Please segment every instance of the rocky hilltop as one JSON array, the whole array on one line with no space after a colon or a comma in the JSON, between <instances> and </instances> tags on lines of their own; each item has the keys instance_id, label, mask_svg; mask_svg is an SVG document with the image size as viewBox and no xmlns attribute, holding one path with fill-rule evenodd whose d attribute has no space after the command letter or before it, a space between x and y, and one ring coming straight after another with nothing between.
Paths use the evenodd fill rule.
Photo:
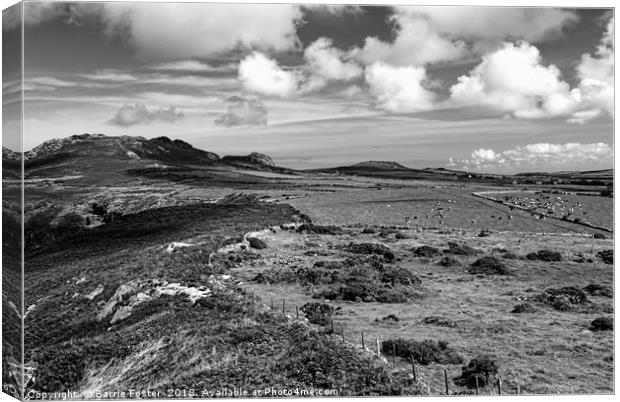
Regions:
<instances>
[{"instance_id":1,"label":"rocky hilltop","mask_svg":"<svg viewBox=\"0 0 620 402\"><path fill-rule=\"evenodd\" d=\"M134 159L140 158L186 162L213 162L220 159L217 154L197 149L182 140L172 140L167 137L158 137L150 140L140 136L126 136L112 137L101 134L81 134L59 139L54 139L47 141L24 153L25 160L31 160L37 158L45 157L64 152L79 154L85 154L97 152L101 152L106 155Z\"/></svg>"},{"instance_id":2,"label":"rocky hilltop","mask_svg":"<svg viewBox=\"0 0 620 402\"><path fill-rule=\"evenodd\" d=\"M133 170L174 167L195 167L199 168L222 167L285 172L290 171L277 166L269 156L255 152L242 156L227 156L221 157L215 153L199 149L182 140L163 137L149 139L139 136L109 136L102 134L92 134L86 133L58 139L49 140L24 153L24 165L27 177L53 177L83 175L111 178L126 171ZM13 177L21 170L20 154L7 148L3 148L4 177Z\"/></svg>"},{"instance_id":3,"label":"rocky hilltop","mask_svg":"<svg viewBox=\"0 0 620 402\"><path fill-rule=\"evenodd\" d=\"M7 148L3 146L2 149L2 156L3 160L18 161L20 160L20 153L14 151Z\"/></svg>"},{"instance_id":4,"label":"rocky hilltop","mask_svg":"<svg viewBox=\"0 0 620 402\"><path fill-rule=\"evenodd\" d=\"M270 157L264 154L253 152L246 156L223 156L222 160L232 164L239 165L247 165L269 167L275 167L276 165Z\"/></svg>"}]
</instances>

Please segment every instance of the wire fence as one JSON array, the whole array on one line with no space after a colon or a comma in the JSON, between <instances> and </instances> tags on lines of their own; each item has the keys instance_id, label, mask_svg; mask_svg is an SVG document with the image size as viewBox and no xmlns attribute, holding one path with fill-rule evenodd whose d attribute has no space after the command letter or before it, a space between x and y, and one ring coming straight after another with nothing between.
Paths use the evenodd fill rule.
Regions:
<instances>
[{"instance_id":1,"label":"wire fence","mask_svg":"<svg viewBox=\"0 0 620 402\"><path fill-rule=\"evenodd\" d=\"M383 344L384 340L379 337L370 337L363 331L346 331L345 326L341 324L336 325L332 318L328 328L332 335L340 338L342 342L361 349L367 353L372 354L391 366L392 370L407 374L411 381L411 385L415 384L419 387L428 395L456 395L465 393L479 395L501 395L505 394L520 395L524 392L520 381L510 381L510 388L504 380L501 376L474 375L475 385L470 388L457 386L449 380L462 376L461 369L428 367L417 362L411 354L407 359L397 355L394 342L390 351L383 350ZM301 307L295 305L293 310L287 310L286 300L282 299L281 303L275 303L273 298L270 298L269 306L271 310L293 319L306 319ZM252 291L250 297L253 304L259 300Z\"/></svg>"}]
</instances>

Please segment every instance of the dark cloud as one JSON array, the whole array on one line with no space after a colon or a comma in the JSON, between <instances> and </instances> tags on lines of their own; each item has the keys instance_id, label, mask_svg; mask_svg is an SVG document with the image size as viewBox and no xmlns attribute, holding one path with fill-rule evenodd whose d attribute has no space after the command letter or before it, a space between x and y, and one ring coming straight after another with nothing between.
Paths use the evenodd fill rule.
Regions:
<instances>
[{"instance_id":1,"label":"dark cloud","mask_svg":"<svg viewBox=\"0 0 620 402\"><path fill-rule=\"evenodd\" d=\"M126 127L142 124L149 124L154 121L161 121L171 123L173 123L183 118L183 112L177 111L175 107L170 107L166 109L162 108L150 110L145 106L141 104L130 105L126 104L122 106L108 122L109 124Z\"/></svg>"},{"instance_id":2,"label":"dark cloud","mask_svg":"<svg viewBox=\"0 0 620 402\"><path fill-rule=\"evenodd\" d=\"M246 125L267 125L267 109L259 99L251 99L238 96L231 96L226 101L232 104L227 107L227 112L221 115L214 121L216 125L227 127Z\"/></svg>"}]
</instances>

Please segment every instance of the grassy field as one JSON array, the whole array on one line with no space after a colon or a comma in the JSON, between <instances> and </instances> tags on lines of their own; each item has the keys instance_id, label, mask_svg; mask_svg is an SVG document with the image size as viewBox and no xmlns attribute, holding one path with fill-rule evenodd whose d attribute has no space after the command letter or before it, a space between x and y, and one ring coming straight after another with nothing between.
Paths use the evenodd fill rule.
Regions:
<instances>
[{"instance_id":1,"label":"grassy field","mask_svg":"<svg viewBox=\"0 0 620 402\"><path fill-rule=\"evenodd\" d=\"M613 393L613 331L590 331L590 323L596 318L613 316L612 297L587 293L588 301L560 311L543 298L547 289L599 285L606 289L613 288L613 269L598 252L613 249L613 237L574 223L536 219L527 213L473 197L472 192L498 189L489 185L448 183L311 174L298 177L256 172L211 179L202 171L198 178L174 171L152 178L149 174L102 186L84 186L85 178L58 183L32 183L27 189L26 220L30 231L26 244L26 361L37 379L30 387L38 391L74 390L84 397L91 391L150 387L166 396L210 397L215 395L165 395L168 389L212 389L223 387L306 389L337 389L340 395L441 394L444 390L443 369L449 372L451 393L472 393L471 389L456 386L451 379L461 374L461 363L417 363L418 380L411 378L409 361L376 354L376 339L445 340L465 364L477 356L490 355L497 363L505 392L546 393ZM325 303L334 308L334 327L309 323L294 309L310 302ZM471 275L470 264L484 256L494 256L505 265L509 275ZM544 248L561 253L561 261L541 261L527 255ZM316 224L342 227L306 226L306 230L262 229L294 222L298 225L309 218ZM445 251L453 241L481 251L474 255L455 255ZM72 212L89 225L62 227L57 224ZM249 232L266 242L266 249L252 249L243 235ZM427 258L414 255L418 246L434 246L439 252ZM528 302L535 312L512 314L515 305ZM93 203L111 213L105 220L94 212ZM445 256L457 260L453 266L440 265ZM603 200L601 216L612 216ZM360 348L363 331L367 350ZM343 329L346 343L339 338Z\"/></svg>"},{"instance_id":2,"label":"grassy field","mask_svg":"<svg viewBox=\"0 0 620 402\"><path fill-rule=\"evenodd\" d=\"M245 279L247 288L266 299L273 300L276 310L281 308L283 299L290 310L314 300L315 286L296 283L260 283L255 280L257 274L274 269L311 268L319 260L341 261L345 257L337 245L352 242L378 242L388 245L397 257L393 264L407 268L420 278L426 296L403 303L387 303L328 300L329 304L337 309L334 319L336 331L344 330L345 338L352 342L361 343L361 332L365 337L367 346L373 347L376 339L439 339L447 342L464 356L466 361L480 355L492 355L499 365L505 393L517 393L517 385L523 393L608 393L613 391L613 333L589 331L590 323L597 317L613 315L613 302L609 296L588 296L588 304L566 311L559 311L536 300L546 289L573 286L580 289L592 283L613 288L613 269L596 257L599 251L613 248L613 241L572 236L501 233L480 239L477 232L412 231L401 230L409 239L382 238L377 234L360 234L360 228L353 227L351 233L337 236L293 234L264 235L269 248L261 251L263 258L240 264L233 272ZM446 267L437 264L446 253L430 259L415 257L412 250L424 244L444 250L450 240L464 243L483 252L476 256L455 256L459 262L458 266ZM460 375L460 365L433 364L418 367L431 395L444 392L443 369L447 369L451 379ZM506 276L473 275L467 272L469 265L482 255L496 256L504 262L510 274ZM554 262L528 260L525 255L540 250L541 246L561 253L562 261ZM520 314L510 313L515 306L524 302L532 303L536 312ZM397 358L396 369L407 370L410 362ZM503 258L502 248L516 255L516 259ZM395 315L399 321L382 320L391 314ZM591 258L592 262L575 262L582 257ZM442 319L425 321L429 316ZM466 391L451 384L453 390ZM497 392L489 387L484 393Z\"/></svg>"}]
</instances>

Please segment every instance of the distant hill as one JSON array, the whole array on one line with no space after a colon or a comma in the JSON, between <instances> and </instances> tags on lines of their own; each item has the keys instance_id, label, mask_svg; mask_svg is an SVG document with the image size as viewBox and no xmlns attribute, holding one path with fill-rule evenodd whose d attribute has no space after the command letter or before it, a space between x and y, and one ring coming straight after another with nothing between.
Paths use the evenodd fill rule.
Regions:
<instances>
[{"instance_id":1,"label":"distant hill","mask_svg":"<svg viewBox=\"0 0 620 402\"><path fill-rule=\"evenodd\" d=\"M362 162L343 168L366 169L388 170L401 169L408 170L410 169L402 165L397 162L391 161L366 161Z\"/></svg>"},{"instance_id":2,"label":"distant hill","mask_svg":"<svg viewBox=\"0 0 620 402\"><path fill-rule=\"evenodd\" d=\"M543 172L535 172L519 173L515 175L469 172L439 168L433 168L415 169L404 166L397 162L383 161L365 161L353 165L311 170L315 172L332 173L382 178L386 179L421 180L466 181L485 182L491 184L566 184L589 185L608 185L613 182L613 169L590 171L568 171L551 173Z\"/></svg>"},{"instance_id":3,"label":"distant hill","mask_svg":"<svg viewBox=\"0 0 620 402\"><path fill-rule=\"evenodd\" d=\"M24 164L27 176L35 177L77 175L89 174L98 176L119 174L131 169L135 169L170 166L174 167L185 166L242 168L251 170L288 171L288 169L280 168L266 155L255 153L245 156L226 156L222 158L215 153L195 148L186 142L163 137L148 139L138 136L108 136L101 134L81 134L59 139L49 140L24 153ZM6 170L4 177L15 176L10 173L20 168L20 154L3 147L3 170Z\"/></svg>"}]
</instances>

